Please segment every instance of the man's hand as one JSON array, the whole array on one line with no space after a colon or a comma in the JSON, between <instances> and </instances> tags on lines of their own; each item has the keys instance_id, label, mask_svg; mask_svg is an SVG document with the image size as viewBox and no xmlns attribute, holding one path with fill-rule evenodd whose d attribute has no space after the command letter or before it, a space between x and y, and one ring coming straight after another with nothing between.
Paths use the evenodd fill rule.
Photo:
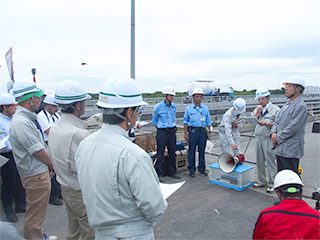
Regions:
<instances>
[{"instance_id":1,"label":"man's hand","mask_svg":"<svg viewBox=\"0 0 320 240\"><path fill-rule=\"evenodd\" d=\"M263 109L261 105L257 105L256 111L254 115L255 118L258 118L261 113Z\"/></svg>"},{"instance_id":2,"label":"man's hand","mask_svg":"<svg viewBox=\"0 0 320 240\"><path fill-rule=\"evenodd\" d=\"M271 140L274 146L277 146L277 142L276 139L277 135L275 132L271 134Z\"/></svg>"},{"instance_id":3,"label":"man's hand","mask_svg":"<svg viewBox=\"0 0 320 240\"><path fill-rule=\"evenodd\" d=\"M185 136L184 137L187 142L189 142L189 138L188 133L183 135Z\"/></svg>"},{"instance_id":4,"label":"man's hand","mask_svg":"<svg viewBox=\"0 0 320 240\"><path fill-rule=\"evenodd\" d=\"M50 172L53 171L54 171L52 163L48 154L46 151L47 150L42 149L38 151L39 152L34 153L34 156L39 160L48 165Z\"/></svg>"},{"instance_id":5,"label":"man's hand","mask_svg":"<svg viewBox=\"0 0 320 240\"><path fill-rule=\"evenodd\" d=\"M260 114L261 113L263 109L261 105L257 105L256 111L258 111L256 112Z\"/></svg>"},{"instance_id":6,"label":"man's hand","mask_svg":"<svg viewBox=\"0 0 320 240\"><path fill-rule=\"evenodd\" d=\"M258 121L257 123L261 126L263 126L267 125L267 122L265 121Z\"/></svg>"},{"instance_id":7,"label":"man's hand","mask_svg":"<svg viewBox=\"0 0 320 240\"><path fill-rule=\"evenodd\" d=\"M238 150L238 148L236 144L233 144L231 145L232 149L237 150Z\"/></svg>"}]
</instances>

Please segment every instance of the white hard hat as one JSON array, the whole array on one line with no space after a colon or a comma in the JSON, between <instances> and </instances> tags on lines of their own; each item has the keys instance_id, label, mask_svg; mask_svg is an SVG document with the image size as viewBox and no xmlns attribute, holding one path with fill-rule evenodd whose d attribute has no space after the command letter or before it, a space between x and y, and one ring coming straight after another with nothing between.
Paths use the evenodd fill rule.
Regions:
<instances>
[{"instance_id":1,"label":"white hard hat","mask_svg":"<svg viewBox=\"0 0 320 240\"><path fill-rule=\"evenodd\" d=\"M74 80L65 80L59 84L55 92L55 97L54 101L59 104L70 104L75 102L79 102L92 99L90 95L86 94L85 89L82 84Z\"/></svg>"},{"instance_id":2,"label":"white hard hat","mask_svg":"<svg viewBox=\"0 0 320 240\"><path fill-rule=\"evenodd\" d=\"M237 99L233 101L233 106L236 108L234 109L241 110L245 109L246 105L246 103L244 99L242 98L237 98Z\"/></svg>"},{"instance_id":3,"label":"white hard hat","mask_svg":"<svg viewBox=\"0 0 320 240\"><path fill-rule=\"evenodd\" d=\"M274 187L275 189L281 186L289 184L297 184L303 186L305 186L304 185L301 180L297 173L294 172L294 171L287 169L286 169L277 173L277 174L275 177L274 183Z\"/></svg>"},{"instance_id":4,"label":"white hard hat","mask_svg":"<svg viewBox=\"0 0 320 240\"><path fill-rule=\"evenodd\" d=\"M0 105L6 105L17 104L17 103L14 96L12 94L6 93L2 93L4 94L0 94Z\"/></svg>"},{"instance_id":5,"label":"white hard hat","mask_svg":"<svg viewBox=\"0 0 320 240\"><path fill-rule=\"evenodd\" d=\"M56 94L51 94L53 93L49 94L48 94L43 101L44 103L57 106L59 105L55 102L54 103L55 95Z\"/></svg>"},{"instance_id":6,"label":"white hard hat","mask_svg":"<svg viewBox=\"0 0 320 240\"><path fill-rule=\"evenodd\" d=\"M54 90L50 89L46 89L44 92L44 95L55 94Z\"/></svg>"},{"instance_id":7,"label":"white hard hat","mask_svg":"<svg viewBox=\"0 0 320 240\"><path fill-rule=\"evenodd\" d=\"M256 99L257 99L265 97L270 95L270 93L267 88L263 87L261 87L257 89L255 94L256 94L255 100Z\"/></svg>"},{"instance_id":8,"label":"white hard hat","mask_svg":"<svg viewBox=\"0 0 320 240\"><path fill-rule=\"evenodd\" d=\"M30 93L34 93L34 95L39 97L43 95L43 90L37 87L35 83L31 81L27 80L23 80L21 81L15 82L13 85L13 94L17 101L20 102L27 99L27 98L31 97L31 95L29 96ZM25 95L29 94L28 95L28 96ZM18 98L20 98L20 99L16 99Z\"/></svg>"},{"instance_id":9,"label":"white hard hat","mask_svg":"<svg viewBox=\"0 0 320 240\"><path fill-rule=\"evenodd\" d=\"M204 95L203 91L200 87L196 87L196 89L195 87L192 93L192 96L196 94L200 94Z\"/></svg>"},{"instance_id":10,"label":"white hard hat","mask_svg":"<svg viewBox=\"0 0 320 240\"><path fill-rule=\"evenodd\" d=\"M287 85L285 84L296 84L302 86L304 89L305 87L305 83L303 79L299 76L293 76L286 82L282 84L285 86Z\"/></svg>"},{"instance_id":11,"label":"white hard hat","mask_svg":"<svg viewBox=\"0 0 320 240\"><path fill-rule=\"evenodd\" d=\"M165 94L167 94L175 96L175 92L174 88L170 85L167 85L164 89L162 93Z\"/></svg>"},{"instance_id":12,"label":"white hard hat","mask_svg":"<svg viewBox=\"0 0 320 240\"><path fill-rule=\"evenodd\" d=\"M138 85L134 79L126 77L111 77L104 83L101 90L99 94L99 100L97 103L98 106L104 108L125 108L145 105L149 105L142 100L142 96L140 91Z\"/></svg>"}]
</instances>

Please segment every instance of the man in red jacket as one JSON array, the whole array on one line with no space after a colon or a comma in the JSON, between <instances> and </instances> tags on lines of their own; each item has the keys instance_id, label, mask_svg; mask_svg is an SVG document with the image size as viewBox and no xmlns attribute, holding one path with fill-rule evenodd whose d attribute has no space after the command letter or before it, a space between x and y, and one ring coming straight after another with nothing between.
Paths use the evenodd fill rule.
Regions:
<instances>
[{"instance_id":1,"label":"man in red jacket","mask_svg":"<svg viewBox=\"0 0 320 240\"><path fill-rule=\"evenodd\" d=\"M256 222L253 234L253 239L320 239L320 212L310 207L307 203L302 200L302 187L304 186L299 176L291 170L281 170L276 176L274 183L274 188L281 202L277 205L263 210L260 214Z\"/></svg>"}]
</instances>

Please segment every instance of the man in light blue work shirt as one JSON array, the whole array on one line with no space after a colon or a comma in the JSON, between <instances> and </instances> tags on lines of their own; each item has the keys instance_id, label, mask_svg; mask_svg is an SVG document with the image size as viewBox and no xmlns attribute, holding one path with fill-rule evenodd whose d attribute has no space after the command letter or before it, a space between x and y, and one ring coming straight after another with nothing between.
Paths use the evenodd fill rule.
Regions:
<instances>
[{"instance_id":1,"label":"man in light blue work shirt","mask_svg":"<svg viewBox=\"0 0 320 240\"><path fill-rule=\"evenodd\" d=\"M207 106L201 104L203 97L203 92L201 88L198 87L193 90L192 96L194 103L190 105L186 108L183 121L184 127L184 134L185 140L189 142L188 158L189 164L188 169L190 173L189 177L194 178L195 176L195 169L196 171L195 162L195 154L196 146L198 146L199 157L199 161L198 170L199 174L203 176L207 176L205 169L205 149L207 138L209 138L211 122L210 119L210 114ZM206 131L206 127L208 127L208 131Z\"/></svg>"},{"instance_id":2,"label":"man in light blue work shirt","mask_svg":"<svg viewBox=\"0 0 320 240\"><path fill-rule=\"evenodd\" d=\"M168 154L168 158L169 176L178 179L182 178L176 173L176 165L175 161L176 153L175 155L176 147L176 130L177 130L175 122L176 112L176 105L172 102L174 98L175 94L174 88L169 85L164 88L163 92L165 99L156 105L153 110L152 124L157 128L156 140L157 142L157 158L156 167L160 183L164 181L163 163L165 147L167 146Z\"/></svg>"}]
</instances>

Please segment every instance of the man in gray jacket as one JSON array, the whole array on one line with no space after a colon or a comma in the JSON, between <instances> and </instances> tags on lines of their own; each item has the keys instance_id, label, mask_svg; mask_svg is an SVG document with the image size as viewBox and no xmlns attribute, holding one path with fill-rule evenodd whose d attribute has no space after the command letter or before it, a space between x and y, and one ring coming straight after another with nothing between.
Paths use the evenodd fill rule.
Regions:
<instances>
[{"instance_id":1,"label":"man in gray jacket","mask_svg":"<svg viewBox=\"0 0 320 240\"><path fill-rule=\"evenodd\" d=\"M295 76L284 84L286 88L285 93L289 100L281 109L271 130L271 138L277 158L278 172L284 169L290 169L298 174L299 159L304 155L304 143L305 127L308 114L308 110L306 105L301 96L305 86L304 80L301 77Z\"/></svg>"},{"instance_id":2,"label":"man in gray jacket","mask_svg":"<svg viewBox=\"0 0 320 240\"><path fill-rule=\"evenodd\" d=\"M142 98L141 93L135 80L130 78L119 78L115 77L106 81L99 94L98 106L102 108L104 123L99 131L92 134L80 143L76 156L76 164L84 201L88 211L88 215L91 226L96 230L96 239L154 239L153 225L160 221L167 207L167 203L164 199L159 185L159 181L150 157L144 150L130 140L127 131L135 125L139 111L139 106L146 105Z\"/></svg>"},{"instance_id":3,"label":"man in gray jacket","mask_svg":"<svg viewBox=\"0 0 320 240\"><path fill-rule=\"evenodd\" d=\"M61 186L61 191L67 212L69 222L67 240L76 239L95 239L94 231L89 224L86 208L83 202L81 189L79 184L77 171L74 158L78 147L81 141L89 135L89 133L86 129L84 120L80 119L80 116L85 113L86 100L91 99L91 96L86 94L84 87L79 83L73 80L67 80L60 83L55 92L55 101L62 109L62 115L59 121L51 126L48 144L51 158L57 174L57 180Z\"/></svg>"},{"instance_id":4,"label":"man in gray jacket","mask_svg":"<svg viewBox=\"0 0 320 240\"><path fill-rule=\"evenodd\" d=\"M47 146L44 140L39 123L37 121L37 116L34 112L40 107L41 97L44 93L31 81L25 81L15 82L13 89L13 93L18 103L17 111L10 125L10 141L12 148L14 157L21 179L22 184L26 192L26 210L24 218L24 238L29 239L43 239L43 233L42 224L46 214L49 201L50 191L51 187L50 182L49 172L54 173L53 165L47 152Z\"/></svg>"},{"instance_id":5,"label":"man in gray jacket","mask_svg":"<svg viewBox=\"0 0 320 240\"><path fill-rule=\"evenodd\" d=\"M268 184L267 193L273 193L274 179L277 172L276 158L273 150L272 149L273 145L270 138L270 130L272 127L279 111L279 107L273 104L270 100L270 93L267 88L263 87L259 87L256 92L256 99L258 100L259 104L252 114L258 121L254 131L255 139L255 149L257 166L258 174L258 182L253 184L253 187L266 187ZM269 179L267 182L266 171L266 167L267 165Z\"/></svg>"}]
</instances>

